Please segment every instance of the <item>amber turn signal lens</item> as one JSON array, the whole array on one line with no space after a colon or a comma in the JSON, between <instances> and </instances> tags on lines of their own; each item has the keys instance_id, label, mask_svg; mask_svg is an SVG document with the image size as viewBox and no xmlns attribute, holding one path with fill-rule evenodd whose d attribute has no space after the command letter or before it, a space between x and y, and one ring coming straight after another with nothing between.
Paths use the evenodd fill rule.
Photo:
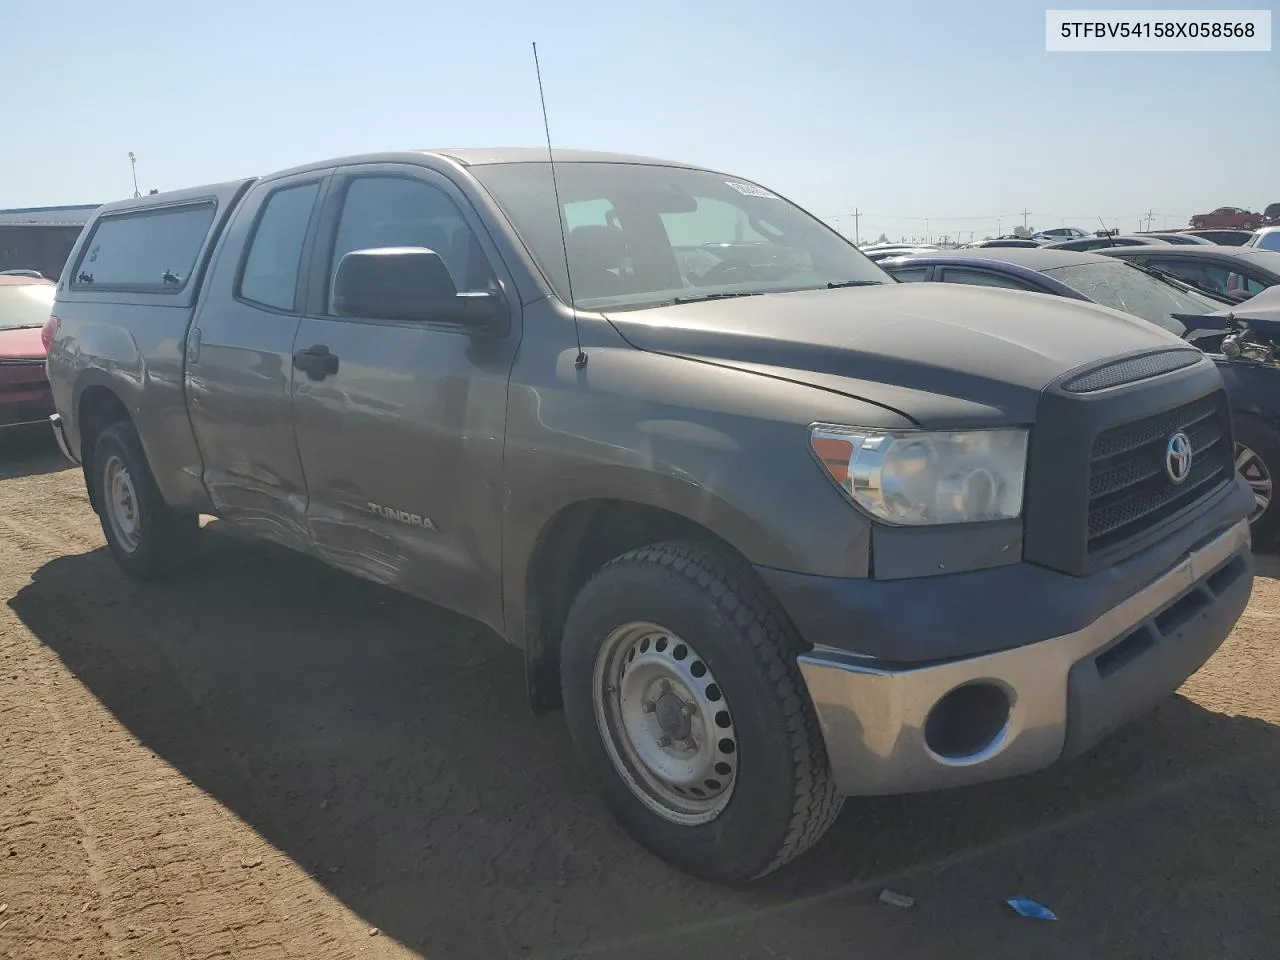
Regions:
<instances>
[{"instance_id":1,"label":"amber turn signal lens","mask_svg":"<svg viewBox=\"0 0 1280 960\"><path fill-rule=\"evenodd\" d=\"M814 452L834 479L841 485L847 485L849 480L849 463L853 453L853 443L847 440L829 437L813 436L811 442Z\"/></svg>"}]
</instances>

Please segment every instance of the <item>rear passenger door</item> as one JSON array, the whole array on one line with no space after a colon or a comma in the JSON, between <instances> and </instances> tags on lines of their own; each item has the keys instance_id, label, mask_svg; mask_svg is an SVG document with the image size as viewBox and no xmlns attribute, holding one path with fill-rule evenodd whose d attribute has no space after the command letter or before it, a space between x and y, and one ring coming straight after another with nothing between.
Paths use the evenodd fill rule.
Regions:
<instances>
[{"instance_id":1,"label":"rear passenger door","mask_svg":"<svg viewBox=\"0 0 1280 960\"><path fill-rule=\"evenodd\" d=\"M311 545L306 523L306 489L294 434L292 410L293 342L299 323L312 221L328 182L328 170L259 183L250 193L222 241L205 294L188 337L186 381L190 417L203 461L203 481L219 516L254 529L255 534L304 550Z\"/></svg>"},{"instance_id":2,"label":"rear passenger door","mask_svg":"<svg viewBox=\"0 0 1280 960\"><path fill-rule=\"evenodd\" d=\"M313 264L308 311L299 328L293 350L311 371L295 370L293 394L297 441L309 495L307 520L318 551L331 563L441 604L496 626L501 608L502 459L509 373L519 339L518 298L482 222L461 192L442 175L415 165L379 164L350 168L335 177L321 223ZM334 315L329 304L338 261L351 250L423 246L441 255L458 291L505 289L513 314L511 332L505 337L471 336L459 324ZM319 353L332 357L325 369L309 360Z\"/></svg>"}]
</instances>

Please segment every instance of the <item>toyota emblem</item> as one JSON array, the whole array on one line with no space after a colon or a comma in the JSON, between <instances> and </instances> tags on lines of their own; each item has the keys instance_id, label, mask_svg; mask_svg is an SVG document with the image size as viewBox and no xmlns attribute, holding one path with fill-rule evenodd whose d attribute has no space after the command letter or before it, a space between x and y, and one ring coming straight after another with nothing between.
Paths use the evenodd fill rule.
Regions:
<instances>
[{"instance_id":1,"label":"toyota emblem","mask_svg":"<svg viewBox=\"0 0 1280 960\"><path fill-rule=\"evenodd\" d=\"M1180 484L1186 480L1190 472L1193 455L1191 442L1185 433L1178 431L1169 438L1166 449L1165 462L1165 469L1171 481L1175 484Z\"/></svg>"}]
</instances>

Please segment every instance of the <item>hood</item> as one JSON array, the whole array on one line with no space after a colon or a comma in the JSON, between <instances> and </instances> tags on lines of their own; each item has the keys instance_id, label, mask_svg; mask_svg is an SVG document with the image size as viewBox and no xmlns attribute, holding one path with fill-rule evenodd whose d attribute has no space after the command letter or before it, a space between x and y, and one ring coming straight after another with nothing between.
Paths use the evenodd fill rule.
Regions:
<instances>
[{"instance_id":1,"label":"hood","mask_svg":"<svg viewBox=\"0 0 1280 960\"><path fill-rule=\"evenodd\" d=\"M38 326L34 328L6 329L0 328L0 359L26 358L44 359L46 353L41 337L41 330Z\"/></svg>"},{"instance_id":2,"label":"hood","mask_svg":"<svg viewBox=\"0 0 1280 960\"><path fill-rule=\"evenodd\" d=\"M1265 320L1280 320L1280 284L1263 290L1251 298L1236 305L1225 307L1215 312L1211 315L1224 317L1231 316L1244 320L1260 319Z\"/></svg>"},{"instance_id":3,"label":"hood","mask_svg":"<svg viewBox=\"0 0 1280 960\"><path fill-rule=\"evenodd\" d=\"M608 319L636 348L745 369L841 393L896 411L923 426L956 426L1033 421L1040 391L1065 373L1109 357L1170 346L1187 346L1180 338L1130 315L1078 300L1040 294L943 283L902 283L883 286L764 295L607 313Z\"/></svg>"}]
</instances>

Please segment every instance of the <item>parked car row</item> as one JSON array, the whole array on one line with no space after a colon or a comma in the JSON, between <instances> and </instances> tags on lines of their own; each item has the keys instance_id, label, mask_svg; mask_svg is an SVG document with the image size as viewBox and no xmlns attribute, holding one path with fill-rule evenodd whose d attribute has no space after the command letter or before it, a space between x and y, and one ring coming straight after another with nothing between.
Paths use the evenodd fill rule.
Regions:
<instances>
[{"instance_id":1,"label":"parked car row","mask_svg":"<svg viewBox=\"0 0 1280 960\"><path fill-rule=\"evenodd\" d=\"M1116 231L1098 231L1091 233L1072 227L1046 229L1027 236L1005 235L972 241L961 246L969 249L992 248L1044 248L1086 251L1117 246L1150 245L1197 245L1254 246L1280 251L1280 225L1262 227L1256 230L1218 229L1193 229L1177 231L1153 231L1122 235ZM877 261L894 256L943 248L933 243L898 243L885 242L862 246L863 252L870 258Z\"/></svg>"},{"instance_id":2,"label":"parked car row","mask_svg":"<svg viewBox=\"0 0 1280 960\"><path fill-rule=\"evenodd\" d=\"M1129 313L1186 338L1210 354L1223 373L1235 428L1236 466L1255 494L1252 524L1258 541L1272 541L1280 532L1280 501L1273 496L1274 478L1280 478L1280 365L1274 348L1276 325L1254 332L1264 340L1265 350L1237 351L1240 340L1228 340L1224 317L1246 320L1273 295L1280 299L1280 252L1210 246L1121 246L1088 253L1064 249L1066 243L1033 250L947 251L888 259L880 265L901 282L926 281L990 286L1089 301ZM1211 317L1208 321L1189 323L1188 317ZM1260 299L1263 290L1273 291L1265 301Z\"/></svg>"}]
</instances>

